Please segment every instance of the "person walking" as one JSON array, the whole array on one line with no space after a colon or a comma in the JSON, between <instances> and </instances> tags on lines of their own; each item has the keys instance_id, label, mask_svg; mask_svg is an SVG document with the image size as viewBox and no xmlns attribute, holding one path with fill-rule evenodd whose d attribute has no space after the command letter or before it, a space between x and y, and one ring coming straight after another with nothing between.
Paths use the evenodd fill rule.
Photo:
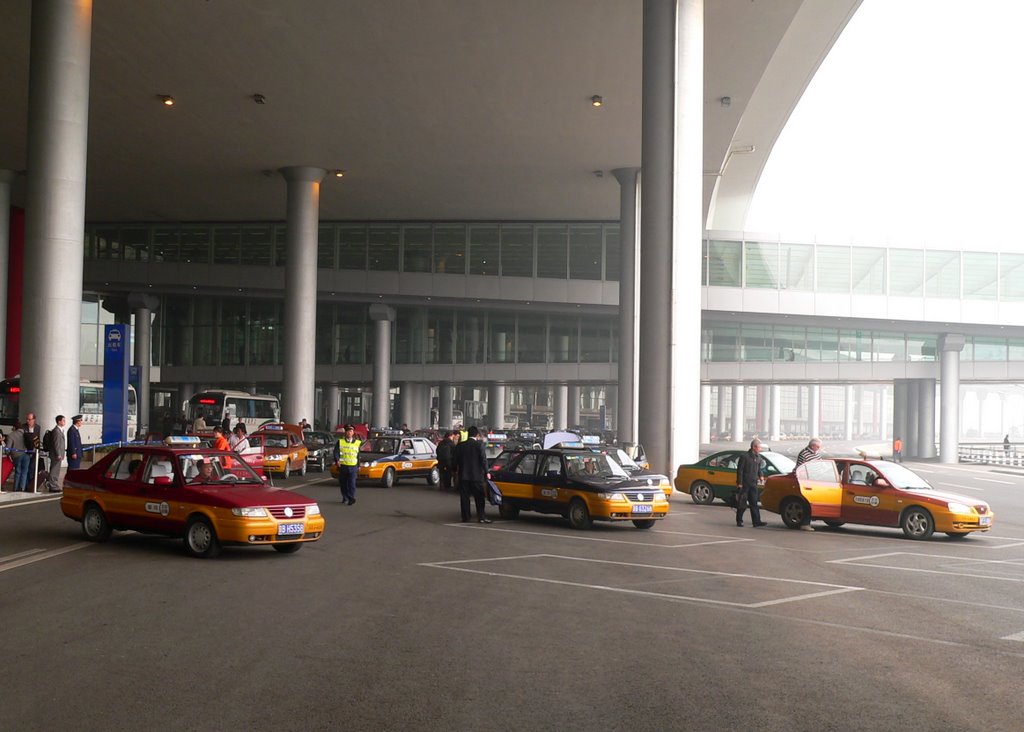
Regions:
<instances>
[{"instance_id":1,"label":"person walking","mask_svg":"<svg viewBox=\"0 0 1024 732\"><path fill-rule=\"evenodd\" d=\"M57 415L54 427L48 431L49 439L45 447L49 458L48 478L46 484L49 492L58 493L62 491L62 482L61 477L62 465L66 452L66 438L63 430L66 420L65 415Z\"/></svg>"},{"instance_id":2,"label":"person walking","mask_svg":"<svg viewBox=\"0 0 1024 732\"><path fill-rule=\"evenodd\" d=\"M454 439L457 433L451 430L449 430L437 447L438 468L440 475L440 490L445 491L452 491L452 486L453 477L455 470L455 455L456 443Z\"/></svg>"},{"instance_id":3,"label":"person walking","mask_svg":"<svg viewBox=\"0 0 1024 732\"><path fill-rule=\"evenodd\" d=\"M334 461L338 468L339 482L343 504L352 505L356 502L355 492L358 473L358 455L362 441L355 435L354 426L347 423L344 427L344 436L338 440L334 450Z\"/></svg>"},{"instance_id":4,"label":"person walking","mask_svg":"<svg viewBox=\"0 0 1024 732\"><path fill-rule=\"evenodd\" d=\"M69 429L67 435L67 457L69 470L80 469L83 456L83 447L80 430L83 419L82 414L72 416L72 425Z\"/></svg>"},{"instance_id":5,"label":"person walking","mask_svg":"<svg viewBox=\"0 0 1024 732\"><path fill-rule=\"evenodd\" d=\"M822 444L820 438L811 438L808 444L798 455L796 461L796 466L798 467L803 464L820 458L820 451ZM810 525L811 518L809 510L801 521L800 529L806 531L815 531Z\"/></svg>"},{"instance_id":6,"label":"person walking","mask_svg":"<svg viewBox=\"0 0 1024 732\"><path fill-rule=\"evenodd\" d=\"M486 524L493 523L486 516L486 482L490 476L487 470L487 462L484 446L480 439L479 429L474 425L469 428L466 441L460 441L455 450L455 460L459 476L460 501L462 522L468 522L470 518L470 495L475 501L478 522Z\"/></svg>"},{"instance_id":7,"label":"person walking","mask_svg":"<svg viewBox=\"0 0 1024 732\"><path fill-rule=\"evenodd\" d=\"M754 438L750 444L750 449L741 455L737 464L736 525L742 528L744 511L749 507L752 526L756 528L768 525L761 520L759 509L759 486L764 483L762 475L764 462L759 453L763 447L759 438Z\"/></svg>"},{"instance_id":8,"label":"person walking","mask_svg":"<svg viewBox=\"0 0 1024 732\"><path fill-rule=\"evenodd\" d=\"M16 422L11 431L6 438L5 444L14 467L14 477L13 492L23 492L27 483L28 469L28 457L24 432L20 429L20 425Z\"/></svg>"},{"instance_id":9,"label":"person walking","mask_svg":"<svg viewBox=\"0 0 1024 732\"><path fill-rule=\"evenodd\" d=\"M900 437L896 436L893 441L893 461L903 463L903 442Z\"/></svg>"}]
</instances>

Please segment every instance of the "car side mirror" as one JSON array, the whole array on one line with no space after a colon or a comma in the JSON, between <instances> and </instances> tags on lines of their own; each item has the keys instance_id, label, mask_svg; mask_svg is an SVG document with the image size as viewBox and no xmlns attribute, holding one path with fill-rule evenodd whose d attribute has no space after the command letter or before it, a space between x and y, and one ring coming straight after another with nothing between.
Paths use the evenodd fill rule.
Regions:
<instances>
[{"instance_id":1,"label":"car side mirror","mask_svg":"<svg viewBox=\"0 0 1024 732\"><path fill-rule=\"evenodd\" d=\"M172 484L172 478L168 476L158 476L153 479L153 483L156 485L168 485Z\"/></svg>"}]
</instances>

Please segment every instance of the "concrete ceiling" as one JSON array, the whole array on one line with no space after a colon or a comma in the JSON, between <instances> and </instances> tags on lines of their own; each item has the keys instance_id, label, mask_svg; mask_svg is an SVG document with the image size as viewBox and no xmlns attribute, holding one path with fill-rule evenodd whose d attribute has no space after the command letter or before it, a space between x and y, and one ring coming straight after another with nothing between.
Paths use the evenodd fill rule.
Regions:
<instances>
[{"instance_id":1,"label":"concrete ceiling","mask_svg":"<svg viewBox=\"0 0 1024 732\"><path fill-rule=\"evenodd\" d=\"M87 214L91 221L279 220L285 217L285 184L273 171L285 165L311 165L348 171L344 179L327 179L321 193L321 219L617 219L619 188L609 169L640 164L642 0L374 0L304 0L298 4L269 0L98 0L93 11ZM761 155L742 166L746 181L729 189L731 198L749 196L773 142L813 71L860 0L706 0L705 208L735 145L754 145ZM0 168L25 169L30 23L30 2L0 0L0 100ZM750 106L768 69L772 69L774 95L762 94L758 110ZM173 94L178 104L168 109L157 101L160 94ZM807 13L824 6L830 10L815 24ZM597 93L607 104L596 110L588 101ZM742 141L735 136L746 116ZM780 60L782 46L794 57Z\"/></svg>"}]
</instances>

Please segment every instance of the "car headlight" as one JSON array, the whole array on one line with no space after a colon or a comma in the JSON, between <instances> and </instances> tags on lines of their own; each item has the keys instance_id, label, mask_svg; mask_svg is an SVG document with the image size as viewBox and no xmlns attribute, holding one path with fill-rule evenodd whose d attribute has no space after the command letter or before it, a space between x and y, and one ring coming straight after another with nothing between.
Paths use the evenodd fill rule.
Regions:
<instances>
[{"instance_id":1,"label":"car headlight","mask_svg":"<svg viewBox=\"0 0 1024 732\"><path fill-rule=\"evenodd\" d=\"M965 514L972 513L971 508L964 504L955 502L948 502L948 509L952 512L956 513Z\"/></svg>"},{"instance_id":2,"label":"car headlight","mask_svg":"<svg viewBox=\"0 0 1024 732\"><path fill-rule=\"evenodd\" d=\"M233 515L244 517L258 517L262 518L267 517L268 514L265 508L259 507L242 507L238 508L236 507L231 509Z\"/></svg>"},{"instance_id":3,"label":"car headlight","mask_svg":"<svg viewBox=\"0 0 1024 732\"><path fill-rule=\"evenodd\" d=\"M371 462L361 462L359 467L370 467L374 464Z\"/></svg>"},{"instance_id":4,"label":"car headlight","mask_svg":"<svg viewBox=\"0 0 1024 732\"><path fill-rule=\"evenodd\" d=\"M607 501L619 501L626 500L626 496L621 493L604 493L600 495L601 499Z\"/></svg>"},{"instance_id":5,"label":"car headlight","mask_svg":"<svg viewBox=\"0 0 1024 732\"><path fill-rule=\"evenodd\" d=\"M318 504L314 504L306 507L306 512L307 517L312 516L320 515L320 510Z\"/></svg>"}]
</instances>

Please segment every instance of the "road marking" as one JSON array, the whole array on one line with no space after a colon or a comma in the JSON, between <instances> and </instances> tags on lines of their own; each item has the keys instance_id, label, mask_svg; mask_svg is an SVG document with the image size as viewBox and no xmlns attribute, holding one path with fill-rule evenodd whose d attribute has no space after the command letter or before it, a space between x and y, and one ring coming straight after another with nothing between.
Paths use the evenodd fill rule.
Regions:
<instances>
[{"instance_id":1,"label":"road marking","mask_svg":"<svg viewBox=\"0 0 1024 732\"><path fill-rule=\"evenodd\" d=\"M1024 632L1021 632L1013 634L1000 638L1003 640L1008 640L1015 641L1024 642Z\"/></svg>"},{"instance_id":2,"label":"road marking","mask_svg":"<svg viewBox=\"0 0 1024 732\"><path fill-rule=\"evenodd\" d=\"M482 526L457 522L445 525L458 528L539 536L551 538L622 544L658 548L682 548L755 541L753 538L712 537L716 540L691 543L675 544L670 545L617 539L561 534L515 529L507 529L490 526ZM701 534L688 534L684 532L646 530L645 535L674 534L688 536L710 536Z\"/></svg>"},{"instance_id":3,"label":"road marking","mask_svg":"<svg viewBox=\"0 0 1024 732\"><path fill-rule=\"evenodd\" d=\"M12 499L0 505L0 510L11 508L31 505L35 505L39 503L56 501L60 499L61 495L55 495L35 494L40 497L32 498Z\"/></svg>"},{"instance_id":4,"label":"road marking","mask_svg":"<svg viewBox=\"0 0 1024 732\"><path fill-rule=\"evenodd\" d=\"M1014 485L1016 482L995 479L985 478L979 478L981 477L975 479L979 481L986 482L997 483L1007 485Z\"/></svg>"},{"instance_id":5,"label":"road marking","mask_svg":"<svg viewBox=\"0 0 1024 732\"><path fill-rule=\"evenodd\" d=\"M4 564L18 559L45 551L44 549L36 548L3 557L0 557L0 564Z\"/></svg>"},{"instance_id":6,"label":"road marking","mask_svg":"<svg viewBox=\"0 0 1024 732\"><path fill-rule=\"evenodd\" d=\"M878 559L897 556L922 557L941 560L949 560L957 562L973 562L977 564L1004 565L1020 566L1021 560L1008 560L982 559L970 557L924 554L909 552L891 552L887 553L843 559L829 560L825 563L840 564L845 564L890 570L967 577L974 579L989 580L1017 583L1024 583L1024 577L1006 577L1002 576L913 567L904 567L880 563L870 563L865 560Z\"/></svg>"},{"instance_id":7,"label":"road marking","mask_svg":"<svg viewBox=\"0 0 1024 732\"><path fill-rule=\"evenodd\" d=\"M4 572L16 568L62 555L71 552L94 545L92 542L81 542L60 549L46 550L36 549L22 554L29 554L32 556L25 556L19 559L13 561L0 564L0 572Z\"/></svg>"}]
</instances>

